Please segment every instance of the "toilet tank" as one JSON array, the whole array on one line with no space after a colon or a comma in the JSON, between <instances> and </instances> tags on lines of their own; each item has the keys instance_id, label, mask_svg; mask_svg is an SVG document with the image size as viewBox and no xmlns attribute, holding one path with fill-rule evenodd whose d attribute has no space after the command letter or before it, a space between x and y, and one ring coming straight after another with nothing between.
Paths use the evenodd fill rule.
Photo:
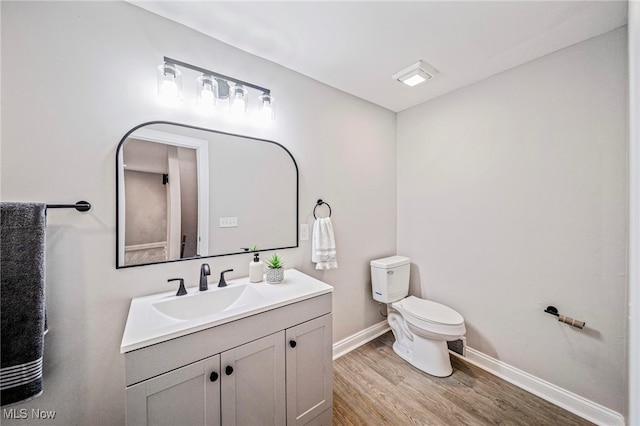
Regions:
<instances>
[{"instance_id":1,"label":"toilet tank","mask_svg":"<svg viewBox=\"0 0 640 426\"><path fill-rule=\"evenodd\" d=\"M371 270L372 290L374 300L384 303L391 303L402 299L408 295L410 271L410 259L402 256L393 256L370 261Z\"/></svg>"}]
</instances>

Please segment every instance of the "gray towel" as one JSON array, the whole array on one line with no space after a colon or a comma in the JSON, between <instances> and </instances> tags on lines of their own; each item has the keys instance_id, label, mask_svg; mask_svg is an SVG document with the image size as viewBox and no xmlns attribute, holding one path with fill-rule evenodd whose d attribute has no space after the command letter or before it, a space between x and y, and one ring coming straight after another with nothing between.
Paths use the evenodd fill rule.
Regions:
<instances>
[{"instance_id":1,"label":"gray towel","mask_svg":"<svg viewBox=\"0 0 640 426\"><path fill-rule=\"evenodd\" d=\"M43 337L45 330L44 289L45 267L45 245L46 205L31 203L4 203L0 204L0 277L1 326L0 330L1 352L0 386L1 402L2 406L27 400L39 396L42 392L42 379Z\"/></svg>"}]
</instances>

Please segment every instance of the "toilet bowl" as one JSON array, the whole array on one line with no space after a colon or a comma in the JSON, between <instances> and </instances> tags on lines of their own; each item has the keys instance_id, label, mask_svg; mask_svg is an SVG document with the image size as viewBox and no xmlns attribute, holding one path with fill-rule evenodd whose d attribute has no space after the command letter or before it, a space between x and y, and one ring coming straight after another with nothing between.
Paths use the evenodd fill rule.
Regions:
<instances>
[{"instance_id":1,"label":"toilet bowl","mask_svg":"<svg viewBox=\"0 0 640 426\"><path fill-rule=\"evenodd\" d=\"M446 377L453 373L446 341L458 340L463 337L466 331L463 316L451 308L436 302L408 295L410 259L402 256L393 256L371 261L372 284L373 298L378 301L387 305L388 315L388 322L396 339L393 345L394 352L412 365L428 374L439 377Z\"/></svg>"}]
</instances>

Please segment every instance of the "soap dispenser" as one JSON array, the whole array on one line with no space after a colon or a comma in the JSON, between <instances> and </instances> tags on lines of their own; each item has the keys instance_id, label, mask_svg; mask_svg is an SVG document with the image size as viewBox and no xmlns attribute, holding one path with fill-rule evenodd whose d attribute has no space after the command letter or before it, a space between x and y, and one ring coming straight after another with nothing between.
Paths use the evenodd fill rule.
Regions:
<instances>
[{"instance_id":1,"label":"soap dispenser","mask_svg":"<svg viewBox=\"0 0 640 426\"><path fill-rule=\"evenodd\" d=\"M254 257L253 261L249 265L249 278L250 282L255 283L261 282L263 280L264 266L263 262L259 258L259 253L254 251Z\"/></svg>"}]
</instances>

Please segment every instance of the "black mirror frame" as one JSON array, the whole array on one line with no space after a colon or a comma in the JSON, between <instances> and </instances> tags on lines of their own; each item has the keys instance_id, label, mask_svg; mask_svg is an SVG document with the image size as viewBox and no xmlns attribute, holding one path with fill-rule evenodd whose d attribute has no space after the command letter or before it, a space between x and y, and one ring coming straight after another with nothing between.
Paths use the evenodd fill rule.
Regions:
<instances>
[{"instance_id":1,"label":"black mirror frame","mask_svg":"<svg viewBox=\"0 0 640 426\"><path fill-rule=\"evenodd\" d=\"M116 149L115 164L115 173L116 183L115 187L116 209L116 237L115 258L116 269L120 269L127 268L152 265L209 258L227 256L247 253L247 251L243 251L228 253L194 257L131 265L120 265L119 251L120 241L120 237L119 196L119 163L118 158L125 141L135 131L143 127L156 124L171 125L182 127L230 136L240 137L252 140L274 144L282 149L288 154L292 161L296 172L296 212L295 217L296 241L295 245L291 246L268 248L257 250L258 252L288 249L299 247L299 171L297 163L290 151L280 143L273 141L254 137L215 130L201 127L166 121L154 121L146 122L136 126L127 132L120 141Z\"/></svg>"}]
</instances>

